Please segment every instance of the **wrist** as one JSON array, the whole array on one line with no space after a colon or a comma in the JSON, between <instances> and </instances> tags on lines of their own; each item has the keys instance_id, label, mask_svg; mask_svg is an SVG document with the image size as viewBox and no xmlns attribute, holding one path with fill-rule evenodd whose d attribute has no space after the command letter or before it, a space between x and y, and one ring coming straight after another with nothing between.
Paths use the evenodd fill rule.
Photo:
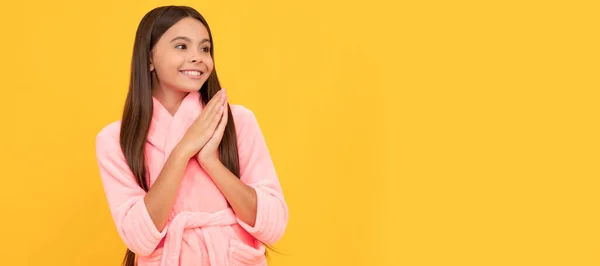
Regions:
<instances>
[{"instance_id":1,"label":"wrist","mask_svg":"<svg viewBox=\"0 0 600 266\"><path fill-rule=\"evenodd\" d=\"M188 160L194 155L177 145L173 150L171 153L171 156L173 156L177 159Z\"/></svg>"},{"instance_id":2,"label":"wrist","mask_svg":"<svg viewBox=\"0 0 600 266\"><path fill-rule=\"evenodd\" d=\"M221 161L217 158L215 156L215 158L199 160L199 163L201 167L208 171L209 171L212 169L214 169L222 165Z\"/></svg>"}]
</instances>

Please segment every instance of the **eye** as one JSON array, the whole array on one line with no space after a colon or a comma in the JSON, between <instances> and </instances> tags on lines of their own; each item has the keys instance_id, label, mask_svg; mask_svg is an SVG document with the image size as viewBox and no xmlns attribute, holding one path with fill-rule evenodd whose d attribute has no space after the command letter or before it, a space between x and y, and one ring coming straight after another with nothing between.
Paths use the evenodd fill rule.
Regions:
<instances>
[{"instance_id":1,"label":"eye","mask_svg":"<svg viewBox=\"0 0 600 266\"><path fill-rule=\"evenodd\" d=\"M179 44L174 47L177 49L186 49L186 45L184 44Z\"/></svg>"},{"instance_id":2,"label":"eye","mask_svg":"<svg viewBox=\"0 0 600 266\"><path fill-rule=\"evenodd\" d=\"M202 50L203 52L208 53L210 52L210 47L203 47Z\"/></svg>"}]
</instances>

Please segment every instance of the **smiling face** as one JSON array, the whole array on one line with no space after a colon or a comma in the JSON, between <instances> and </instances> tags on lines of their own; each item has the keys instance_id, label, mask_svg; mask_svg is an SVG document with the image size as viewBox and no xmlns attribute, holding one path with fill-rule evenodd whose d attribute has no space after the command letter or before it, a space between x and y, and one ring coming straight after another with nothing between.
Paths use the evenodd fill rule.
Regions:
<instances>
[{"instance_id":1,"label":"smiling face","mask_svg":"<svg viewBox=\"0 0 600 266\"><path fill-rule=\"evenodd\" d=\"M153 90L184 92L198 91L206 81L213 70L213 60L210 53L211 41L206 27L199 21L193 18L188 17L180 20L165 32L160 38L152 49L151 54L151 58L150 71L152 71L152 82Z\"/></svg>"}]
</instances>

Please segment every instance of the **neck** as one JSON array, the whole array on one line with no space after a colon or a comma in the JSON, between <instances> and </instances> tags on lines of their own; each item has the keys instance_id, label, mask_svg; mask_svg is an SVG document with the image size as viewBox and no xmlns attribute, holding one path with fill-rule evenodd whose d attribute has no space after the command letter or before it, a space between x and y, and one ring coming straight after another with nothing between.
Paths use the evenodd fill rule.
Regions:
<instances>
[{"instance_id":1,"label":"neck","mask_svg":"<svg viewBox=\"0 0 600 266\"><path fill-rule=\"evenodd\" d=\"M163 106L171 115L175 115L184 98L187 96L188 92L185 92L172 89L168 89L158 86L152 89L152 96L158 100Z\"/></svg>"}]
</instances>

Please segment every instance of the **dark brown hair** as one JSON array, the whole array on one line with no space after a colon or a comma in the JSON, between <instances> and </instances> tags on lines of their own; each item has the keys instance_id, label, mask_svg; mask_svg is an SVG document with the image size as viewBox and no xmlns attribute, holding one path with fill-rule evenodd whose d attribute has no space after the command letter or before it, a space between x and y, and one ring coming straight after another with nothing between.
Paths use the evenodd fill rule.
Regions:
<instances>
[{"instance_id":1,"label":"dark brown hair","mask_svg":"<svg viewBox=\"0 0 600 266\"><path fill-rule=\"evenodd\" d=\"M147 169L145 164L144 149L149 129L153 111L153 103L151 90L152 86L150 67L150 60L151 50L163 34L172 26L183 18L190 17L199 20L207 29L211 43L210 48L210 54L214 59L214 48L212 35L208 24L202 15L193 8L185 6L162 6L149 11L142 19L138 27L135 38L132 58L129 88L123 113L120 131L120 144L126 160L140 187L148 191ZM218 152L223 163L231 172L239 178L240 173L236 135L231 110L227 109L229 117ZM208 79L199 90L201 96L199 100L205 105L221 88L217 75L216 68L214 68ZM128 249L122 265L134 266L136 257L135 253Z\"/></svg>"}]
</instances>

